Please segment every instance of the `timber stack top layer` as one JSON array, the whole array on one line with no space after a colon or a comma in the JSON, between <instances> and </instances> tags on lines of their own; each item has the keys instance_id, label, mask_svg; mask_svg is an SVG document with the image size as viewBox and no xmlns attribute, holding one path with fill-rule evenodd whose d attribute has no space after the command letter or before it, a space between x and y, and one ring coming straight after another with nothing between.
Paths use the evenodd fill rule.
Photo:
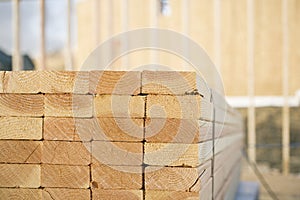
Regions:
<instances>
[{"instance_id":1,"label":"timber stack top layer","mask_svg":"<svg viewBox=\"0 0 300 200\"><path fill-rule=\"evenodd\" d=\"M228 106L223 98L205 85L203 80L193 72L155 71L130 72L120 71L96 71L84 72L62 71L18 71L14 72L0 72L0 199L98 199L161 200L170 199L174 200L191 199L233 199L239 179L242 142L244 133L241 115L235 110Z\"/></svg>"}]
</instances>

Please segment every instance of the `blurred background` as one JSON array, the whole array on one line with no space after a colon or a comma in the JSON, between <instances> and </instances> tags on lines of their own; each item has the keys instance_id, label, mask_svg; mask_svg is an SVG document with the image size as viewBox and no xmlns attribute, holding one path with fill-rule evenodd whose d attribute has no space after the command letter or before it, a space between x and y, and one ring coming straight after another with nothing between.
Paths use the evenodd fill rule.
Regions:
<instances>
[{"instance_id":1,"label":"blurred background","mask_svg":"<svg viewBox=\"0 0 300 200\"><path fill-rule=\"evenodd\" d=\"M0 0L0 70L79 70L87 57L97 46L112 36L122 32L147 27L169 29L184 34L203 47L218 69L223 79L226 97L231 106L238 108L244 114L246 131L245 144L249 160L262 173L265 180L280 199L300 199L300 45L300 0L295 0ZM179 70L190 70L191 66L176 55L165 52L160 52L149 50L134 51L111 64L121 69L133 68L152 63L174 67ZM245 160L242 179L247 180L259 180L255 174L255 170ZM117 41L107 51L114 51L126 47L126 41ZM262 187L261 192L261 199L270 199L266 189Z\"/></svg>"}]
</instances>

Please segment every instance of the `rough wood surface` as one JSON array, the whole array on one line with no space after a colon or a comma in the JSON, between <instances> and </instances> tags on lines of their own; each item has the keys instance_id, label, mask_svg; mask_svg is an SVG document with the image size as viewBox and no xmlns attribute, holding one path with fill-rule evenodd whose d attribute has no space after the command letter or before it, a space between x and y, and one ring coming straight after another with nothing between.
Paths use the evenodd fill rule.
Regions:
<instances>
[{"instance_id":1,"label":"rough wood surface","mask_svg":"<svg viewBox=\"0 0 300 200\"><path fill-rule=\"evenodd\" d=\"M134 190L138 190L142 189L142 167L140 166L111 166L96 164L92 164L91 168L92 178L92 185L91 187L95 189L114 189L114 190L118 189Z\"/></svg>"},{"instance_id":2,"label":"rough wood surface","mask_svg":"<svg viewBox=\"0 0 300 200\"><path fill-rule=\"evenodd\" d=\"M39 94L31 95L27 94L0 94L0 115L3 116L43 116L44 112L44 99L43 95Z\"/></svg>"},{"instance_id":3,"label":"rough wood surface","mask_svg":"<svg viewBox=\"0 0 300 200\"><path fill-rule=\"evenodd\" d=\"M89 90L89 72L79 71L78 72L74 71L41 71L43 72L39 72L40 76L41 84L41 92L44 93L64 93L83 94L87 94Z\"/></svg>"},{"instance_id":4,"label":"rough wood surface","mask_svg":"<svg viewBox=\"0 0 300 200\"><path fill-rule=\"evenodd\" d=\"M41 185L42 187L69 188L88 188L89 186L90 179L89 166L79 166L57 165L52 165L45 164L41 165Z\"/></svg>"},{"instance_id":5,"label":"rough wood surface","mask_svg":"<svg viewBox=\"0 0 300 200\"><path fill-rule=\"evenodd\" d=\"M184 200L182 199L191 200L199 200L199 193L195 192L191 192L175 191L162 191L150 190L146 190L145 193L145 199L148 200ZM205 198L204 200L206 200Z\"/></svg>"},{"instance_id":6,"label":"rough wood surface","mask_svg":"<svg viewBox=\"0 0 300 200\"><path fill-rule=\"evenodd\" d=\"M199 95L174 96L172 95L147 95L146 112L146 116L150 118L166 118L189 119L200 119L211 120L212 116L212 108L210 103L201 99L203 98Z\"/></svg>"},{"instance_id":7,"label":"rough wood surface","mask_svg":"<svg viewBox=\"0 0 300 200\"><path fill-rule=\"evenodd\" d=\"M0 117L0 139L27 139L38 140L42 139L42 123L43 119L41 118L18 117L17 117Z\"/></svg>"},{"instance_id":8,"label":"rough wood surface","mask_svg":"<svg viewBox=\"0 0 300 200\"><path fill-rule=\"evenodd\" d=\"M93 199L102 200L109 200L107 199L114 200L143 200L143 194L142 190L109 190L93 189L92 192Z\"/></svg>"},{"instance_id":9,"label":"rough wood surface","mask_svg":"<svg viewBox=\"0 0 300 200\"><path fill-rule=\"evenodd\" d=\"M4 140L0 140L0 163L41 163L42 149L41 147L42 143L41 141L22 141Z\"/></svg>"},{"instance_id":10,"label":"rough wood surface","mask_svg":"<svg viewBox=\"0 0 300 200\"><path fill-rule=\"evenodd\" d=\"M8 187L35 188L39 188L41 185L41 169L40 165L32 164L0 164L0 187Z\"/></svg>"},{"instance_id":11,"label":"rough wood surface","mask_svg":"<svg viewBox=\"0 0 300 200\"><path fill-rule=\"evenodd\" d=\"M1 71L0 72L0 93L3 93L4 91L3 82L4 84L4 76L5 72Z\"/></svg>"},{"instance_id":12,"label":"rough wood surface","mask_svg":"<svg viewBox=\"0 0 300 200\"><path fill-rule=\"evenodd\" d=\"M45 116L60 117L92 117L92 99L93 99L91 95L83 95L61 94L46 94L45 97Z\"/></svg>"},{"instance_id":13,"label":"rough wood surface","mask_svg":"<svg viewBox=\"0 0 300 200\"><path fill-rule=\"evenodd\" d=\"M145 97L143 96L137 96L117 95L98 95L94 98L94 102L95 116L100 117L113 117L134 118L142 118L144 117Z\"/></svg>"},{"instance_id":14,"label":"rough wood surface","mask_svg":"<svg viewBox=\"0 0 300 200\"><path fill-rule=\"evenodd\" d=\"M145 126L145 138L146 142L169 143L186 143L184 144L196 143L211 139L212 137L212 123L210 122L202 121L194 119L171 119L169 118L165 119L151 118L147 118Z\"/></svg>"},{"instance_id":15,"label":"rough wood surface","mask_svg":"<svg viewBox=\"0 0 300 200\"><path fill-rule=\"evenodd\" d=\"M51 164L56 164L77 165L89 165L91 162L91 146L90 142L84 142L86 143L78 142L56 141L43 141L42 152L43 152L42 159L42 163Z\"/></svg>"},{"instance_id":16,"label":"rough wood surface","mask_svg":"<svg viewBox=\"0 0 300 200\"><path fill-rule=\"evenodd\" d=\"M72 118L58 117L60 118L52 117L45 117L44 120L44 139L47 140L53 140L74 141L90 141L92 138L93 132L95 131L93 121L93 119Z\"/></svg>"},{"instance_id":17,"label":"rough wood surface","mask_svg":"<svg viewBox=\"0 0 300 200\"><path fill-rule=\"evenodd\" d=\"M5 72L4 81L4 92L7 93L37 93L41 92L40 83L40 74L43 72L35 71L7 71L9 72Z\"/></svg>"},{"instance_id":18,"label":"rough wood surface","mask_svg":"<svg viewBox=\"0 0 300 200\"><path fill-rule=\"evenodd\" d=\"M206 142L195 144L185 144L163 143L145 143L144 152L144 162L149 165L164 166L183 166L196 167L200 165L204 162L212 157L212 141L206 141Z\"/></svg>"},{"instance_id":19,"label":"rough wood surface","mask_svg":"<svg viewBox=\"0 0 300 200\"><path fill-rule=\"evenodd\" d=\"M139 94L141 89L141 72L127 71L91 71L90 74L90 85L89 92L92 94L121 94L128 95Z\"/></svg>"},{"instance_id":20,"label":"rough wood surface","mask_svg":"<svg viewBox=\"0 0 300 200\"><path fill-rule=\"evenodd\" d=\"M91 199L90 190L88 189L74 189L56 188L44 188L42 191L43 200L54 200L52 199L59 200L72 200L76 199L85 200L89 200Z\"/></svg>"},{"instance_id":21,"label":"rough wood surface","mask_svg":"<svg viewBox=\"0 0 300 200\"><path fill-rule=\"evenodd\" d=\"M173 167L146 167L145 174L145 186L146 190L161 190L168 191L199 192L200 190L210 178L211 174L211 167L210 162L204 165L197 168ZM209 173L204 173L207 171Z\"/></svg>"},{"instance_id":22,"label":"rough wood surface","mask_svg":"<svg viewBox=\"0 0 300 200\"><path fill-rule=\"evenodd\" d=\"M12 199L13 200L38 200L42 199L42 190L40 189L33 189L15 188L0 188L0 195L1 199L6 200Z\"/></svg>"},{"instance_id":23,"label":"rough wood surface","mask_svg":"<svg viewBox=\"0 0 300 200\"><path fill-rule=\"evenodd\" d=\"M97 163L97 162L108 165L120 165L133 166L142 165L143 159L143 143L141 142L137 143L133 142L128 143L124 142L114 142L96 141L92 141L92 149L93 163Z\"/></svg>"}]
</instances>

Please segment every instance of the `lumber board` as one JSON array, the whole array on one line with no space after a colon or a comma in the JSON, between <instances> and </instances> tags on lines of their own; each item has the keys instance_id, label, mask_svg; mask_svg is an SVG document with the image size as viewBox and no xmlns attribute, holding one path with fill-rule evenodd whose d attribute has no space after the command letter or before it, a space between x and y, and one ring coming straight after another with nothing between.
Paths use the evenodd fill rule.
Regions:
<instances>
[{"instance_id":1,"label":"lumber board","mask_svg":"<svg viewBox=\"0 0 300 200\"><path fill-rule=\"evenodd\" d=\"M59 118L55 117L45 117L44 120L44 139L47 140L73 141L91 141L92 139L93 132L95 131L94 128L93 119L85 118L60 117Z\"/></svg>"},{"instance_id":2,"label":"lumber board","mask_svg":"<svg viewBox=\"0 0 300 200\"><path fill-rule=\"evenodd\" d=\"M158 167L150 166L146 167L145 172L145 187L146 191L149 190L177 191L199 192L200 190L211 177L211 161L210 161L197 168L175 167Z\"/></svg>"},{"instance_id":3,"label":"lumber board","mask_svg":"<svg viewBox=\"0 0 300 200\"><path fill-rule=\"evenodd\" d=\"M212 157L212 141L207 141L202 143L192 144L186 144L164 143L145 143L144 148L144 163L149 165L164 166L181 166L196 167L204 163L204 162Z\"/></svg>"},{"instance_id":4,"label":"lumber board","mask_svg":"<svg viewBox=\"0 0 300 200\"><path fill-rule=\"evenodd\" d=\"M17 200L25 200L23 199L30 200L38 200L42 199L42 191L41 189L17 188L0 188L0 195L1 199L6 200L10 199Z\"/></svg>"},{"instance_id":5,"label":"lumber board","mask_svg":"<svg viewBox=\"0 0 300 200\"><path fill-rule=\"evenodd\" d=\"M89 142L79 142L57 141L43 141L42 152L43 153L42 158L42 163L49 164L54 164L75 165L89 165L91 162L91 143Z\"/></svg>"},{"instance_id":6,"label":"lumber board","mask_svg":"<svg viewBox=\"0 0 300 200\"><path fill-rule=\"evenodd\" d=\"M92 95L83 95L61 94L45 94L45 116L54 117L87 117L85 118L92 117L93 112L92 105L93 98Z\"/></svg>"},{"instance_id":7,"label":"lumber board","mask_svg":"<svg viewBox=\"0 0 300 200\"><path fill-rule=\"evenodd\" d=\"M102 200L108 200L106 199L115 200L143 200L143 191L141 190L109 190L93 189L92 192L93 199Z\"/></svg>"},{"instance_id":8,"label":"lumber board","mask_svg":"<svg viewBox=\"0 0 300 200\"><path fill-rule=\"evenodd\" d=\"M92 94L107 94L128 95L135 95L140 93L141 91L141 72L135 71L91 71L90 74L90 79L89 92Z\"/></svg>"},{"instance_id":9,"label":"lumber board","mask_svg":"<svg viewBox=\"0 0 300 200\"><path fill-rule=\"evenodd\" d=\"M143 180L142 179L142 167L140 166L112 166L102 165L98 163L96 164L92 164L91 167L92 182L91 184L93 189L103 189L126 190L138 190L142 189Z\"/></svg>"},{"instance_id":10,"label":"lumber board","mask_svg":"<svg viewBox=\"0 0 300 200\"><path fill-rule=\"evenodd\" d=\"M199 200L199 193L195 192L174 191L168 191L150 190L146 190L145 193L145 200L181 200L185 199L192 200Z\"/></svg>"},{"instance_id":11,"label":"lumber board","mask_svg":"<svg viewBox=\"0 0 300 200\"><path fill-rule=\"evenodd\" d=\"M43 116L44 112L44 99L43 95L39 94L33 94L35 95L29 94L0 94L0 115L3 116L28 116L39 117Z\"/></svg>"},{"instance_id":12,"label":"lumber board","mask_svg":"<svg viewBox=\"0 0 300 200\"><path fill-rule=\"evenodd\" d=\"M36 94L40 92L41 92L40 85L40 76L41 72L37 71L9 71L5 72L4 80L4 84L3 88L5 93L31 93Z\"/></svg>"},{"instance_id":13,"label":"lumber board","mask_svg":"<svg viewBox=\"0 0 300 200\"><path fill-rule=\"evenodd\" d=\"M93 158L92 162L95 163L100 162L98 163L109 165L120 165L133 166L142 165L143 159L143 143L141 142L135 143L137 142L116 142L96 141L92 141L92 154Z\"/></svg>"},{"instance_id":14,"label":"lumber board","mask_svg":"<svg viewBox=\"0 0 300 200\"><path fill-rule=\"evenodd\" d=\"M78 189L60 188L44 188L42 191L42 199L45 200L54 200L52 199L59 200L72 200L76 199L85 200L89 200L91 199L90 190L88 189Z\"/></svg>"},{"instance_id":15,"label":"lumber board","mask_svg":"<svg viewBox=\"0 0 300 200\"><path fill-rule=\"evenodd\" d=\"M243 140L243 134L241 133L237 134L234 134L223 137L217 138L215 140L215 154L217 154L222 151L229 146Z\"/></svg>"},{"instance_id":16,"label":"lumber board","mask_svg":"<svg viewBox=\"0 0 300 200\"><path fill-rule=\"evenodd\" d=\"M34 164L0 164L0 187L14 187L19 188L17 187L24 188L39 188L41 185L41 169L40 165Z\"/></svg>"},{"instance_id":17,"label":"lumber board","mask_svg":"<svg viewBox=\"0 0 300 200\"><path fill-rule=\"evenodd\" d=\"M132 119L124 118L104 118L100 117L102 118L95 118L94 129L93 136L93 140L108 141L132 142L142 142L144 138L144 119L138 118L130 118Z\"/></svg>"},{"instance_id":18,"label":"lumber board","mask_svg":"<svg viewBox=\"0 0 300 200\"><path fill-rule=\"evenodd\" d=\"M173 119L169 118L165 119L161 118L147 118L145 121L145 138L146 142L153 143L185 143L183 144L197 143L212 139L212 122L202 121L194 119Z\"/></svg>"},{"instance_id":19,"label":"lumber board","mask_svg":"<svg viewBox=\"0 0 300 200\"><path fill-rule=\"evenodd\" d=\"M10 139L12 140L17 139L34 140L38 140L42 139L42 134L43 130L42 125L43 119L41 118L18 117L0 117L0 139Z\"/></svg>"},{"instance_id":20,"label":"lumber board","mask_svg":"<svg viewBox=\"0 0 300 200\"><path fill-rule=\"evenodd\" d=\"M56 94L61 93L85 94L89 93L89 72L81 71L41 71L40 73L39 71L40 79L40 84L41 92L44 93L52 93Z\"/></svg>"},{"instance_id":21,"label":"lumber board","mask_svg":"<svg viewBox=\"0 0 300 200\"><path fill-rule=\"evenodd\" d=\"M90 178L89 166L78 166L60 165L56 165L42 164L41 167L41 186L43 187L68 188L89 188Z\"/></svg>"},{"instance_id":22,"label":"lumber board","mask_svg":"<svg viewBox=\"0 0 300 200\"><path fill-rule=\"evenodd\" d=\"M187 95L183 96L165 95L147 95L146 112L146 116L149 118L166 118L189 119L203 119L207 120L212 121L212 105L201 97L200 95Z\"/></svg>"},{"instance_id":23,"label":"lumber board","mask_svg":"<svg viewBox=\"0 0 300 200\"><path fill-rule=\"evenodd\" d=\"M212 176L204 185L201 189L200 192L200 200L208 200L212 199L213 192L212 187Z\"/></svg>"},{"instance_id":24,"label":"lumber board","mask_svg":"<svg viewBox=\"0 0 300 200\"><path fill-rule=\"evenodd\" d=\"M24 141L4 140L0 140L0 163L41 163L42 150L41 145L42 147L42 142L40 141Z\"/></svg>"},{"instance_id":25,"label":"lumber board","mask_svg":"<svg viewBox=\"0 0 300 200\"><path fill-rule=\"evenodd\" d=\"M94 99L94 104L95 116L98 117L111 117L132 118L143 118L144 116L145 104L145 98L144 96L140 96L118 95L97 95Z\"/></svg>"},{"instance_id":26,"label":"lumber board","mask_svg":"<svg viewBox=\"0 0 300 200\"><path fill-rule=\"evenodd\" d=\"M0 93L3 93L4 91L4 78L5 72L4 71L0 71Z\"/></svg>"}]
</instances>

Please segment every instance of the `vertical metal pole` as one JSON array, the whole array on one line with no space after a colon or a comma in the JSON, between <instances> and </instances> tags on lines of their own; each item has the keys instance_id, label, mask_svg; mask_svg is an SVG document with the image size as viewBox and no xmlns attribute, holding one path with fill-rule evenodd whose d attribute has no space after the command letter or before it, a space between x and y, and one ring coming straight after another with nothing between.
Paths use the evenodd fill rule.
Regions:
<instances>
[{"instance_id":1,"label":"vertical metal pole","mask_svg":"<svg viewBox=\"0 0 300 200\"><path fill-rule=\"evenodd\" d=\"M289 111L289 101L288 103L289 97L289 63L288 59L289 53L289 40L288 33L289 35L288 28L288 4L287 0L282 0L282 29L283 41L282 56L283 54L282 61L282 78L283 80L282 85L284 100L284 104L282 110L283 115L282 122L282 164L283 174L287 175L289 173L290 149L290 129L289 122L290 124Z\"/></svg>"},{"instance_id":2,"label":"vertical metal pole","mask_svg":"<svg viewBox=\"0 0 300 200\"><path fill-rule=\"evenodd\" d=\"M182 22L183 35L184 34L188 36L189 34L189 22L190 24L189 15L189 8L190 2L189 0L180 1L182 2L181 18ZM189 48L188 43L183 43L183 48L185 53L186 51L186 55L189 55ZM186 70L187 68L187 66L183 66L187 64L183 59L182 64L182 69ZM184 39L183 42L185 41Z\"/></svg>"},{"instance_id":3,"label":"vertical metal pole","mask_svg":"<svg viewBox=\"0 0 300 200\"><path fill-rule=\"evenodd\" d=\"M43 70L46 69L46 58L45 41L45 0L40 0L40 14L41 18L40 25L40 32L41 36L40 43L40 61L40 66L38 68L39 70Z\"/></svg>"},{"instance_id":4,"label":"vertical metal pole","mask_svg":"<svg viewBox=\"0 0 300 200\"><path fill-rule=\"evenodd\" d=\"M122 32L127 31L128 29L128 0L122 0L121 3L121 7L122 11L121 16L122 28ZM128 69L128 55L123 55L123 58L121 60L121 64L123 69ZM128 49L128 43L127 38L124 38L123 42L122 40L121 43L121 47L123 51L127 49Z\"/></svg>"},{"instance_id":5,"label":"vertical metal pole","mask_svg":"<svg viewBox=\"0 0 300 200\"><path fill-rule=\"evenodd\" d=\"M219 71L220 73L221 59L221 16L221 1L219 0L214 0L214 56L215 64L217 68Z\"/></svg>"},{"instance_id":6,"label":"vertical metal pole","mask_svg":"<svg viewBox=\"0 0 300 200\"><path fill-rule=\"evenodd\" d=\"M20 46L20 29L19 31L20 25L20 4L19 0L13 0L13 55L12 66L12 70L15 71L22 70L21 67L21 63Z\"/></svg>"},{"instance_id":7,"label":"vertical metal pole","mask_svg":"<svg viewBox=\"0 0 300 200\"><path fill-rule=\"evenodd\" d=\"M71 41L71 20L72 4L71 0L67 0L67 34L66 49L66 58L65 69L68 70L72 70L73 68L72 52Z\"/></svg>"},{"instance_id":8,"label":"vertical metal pole","mask_svg":"<svg viewBox=\"0 0 300 200\"><path fill-rule=\"evenodd\" d=\"M247 55L248 77L248 94L249 98L248 117L248 150L249 160L252 162L256 162L256 136L255 105L255 101L254 97L255 93L254 88L255 79L254 74L254 4L253 0L247 0L247 38L248 36L247 43Z\"/></svg>"}]
</instances>

